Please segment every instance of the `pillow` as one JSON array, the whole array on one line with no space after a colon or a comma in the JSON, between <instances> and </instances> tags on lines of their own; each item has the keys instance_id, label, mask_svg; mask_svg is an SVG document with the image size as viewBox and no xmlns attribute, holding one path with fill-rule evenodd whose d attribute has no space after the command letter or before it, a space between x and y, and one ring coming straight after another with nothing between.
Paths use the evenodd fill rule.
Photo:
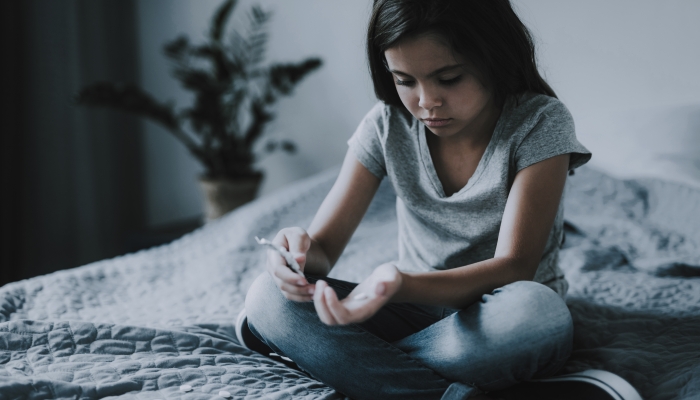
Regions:
<instances>
[{"instance_id":1,"label":"pillow","mask_svg":"<svg viewBox=\"0 0 700 400\"><path fill-rule=\"evenodd\" d=\"M700 105L661 107L650 109L640 109L607 114L593 113L576 117L577 134L582 144L590 149L593 155L590 165L620 178L656 177L700 188Z\"/></svg>"}]
</instances>

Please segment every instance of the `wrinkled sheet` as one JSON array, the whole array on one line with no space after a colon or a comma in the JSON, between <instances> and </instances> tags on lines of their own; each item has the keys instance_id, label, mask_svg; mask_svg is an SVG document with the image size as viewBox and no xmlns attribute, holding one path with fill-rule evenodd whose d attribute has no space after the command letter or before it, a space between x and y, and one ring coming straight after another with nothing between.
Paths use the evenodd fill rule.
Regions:
<instances>
[{"instance_id":1,"label":"wrinkled sheet","mask_svg":"<svg viewBox=\"0 0 700 400\"><path fill-rule=\"evenodd\" d=\"M264 251L254 241L253 236L272 238L281 226L307 226L339 171L330 170L258 200L170 244L129 255L6 285L0 289L0 398L43 398L206 399L225 389L236 398L267 398L336 399L344 396L312 378L238 345L233 324L242 307L246 289L263 269ZM569 178L565 196L566 238L560 262L571 284L567 301L575 321L574 351L562 373L598 368L615 372L630 381L646 399L700 399L700 190L658 180L617 180L585 167ZM364 219L331 276L354 281L360 281L375 266L397 257L395 197L389 184L384 182ZM178 390L181 384L190 384L194 390L186 394Z\"/></svg>"}]
</instances>

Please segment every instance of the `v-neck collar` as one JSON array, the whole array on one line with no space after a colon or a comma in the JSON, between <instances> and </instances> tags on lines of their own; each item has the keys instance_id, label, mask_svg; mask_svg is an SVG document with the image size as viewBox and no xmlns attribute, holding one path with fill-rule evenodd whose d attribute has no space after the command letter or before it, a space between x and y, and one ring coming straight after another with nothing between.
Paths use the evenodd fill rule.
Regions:
<instances>
[{"instance_id":1,"label":"v-neck collar","mask_svg":"<svg viewBox=\"0 0 700 400\"><path fill-rule=\"evenodd\" d=\"M486 166L494 151L496 144L499 139L502 128L502 122L504 115L507 111L506 106L504 105L488 144L474 172L465 185L461 189L449 196L446 196L443 186L437 174L427 142L425 125L416 119L418 125L419 147L421 155L421 159L425 170L435 190L436 194L439 198L446 199L454 198L469 190L478 180Z\"/></svg>"}]
</instances>

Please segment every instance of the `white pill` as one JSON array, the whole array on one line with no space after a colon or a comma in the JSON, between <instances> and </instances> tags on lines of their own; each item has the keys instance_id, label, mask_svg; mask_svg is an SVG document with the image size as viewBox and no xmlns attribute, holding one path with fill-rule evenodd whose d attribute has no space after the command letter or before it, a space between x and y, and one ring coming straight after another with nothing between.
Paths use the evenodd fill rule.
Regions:
<instances>
[{"instance_id":1,"label":"white pill","mask_svg":"<svg viewBox=\"0 0 700 400\"><path fill-rule=\"evenodd\" d=\"M293 360L287 357L279 355L279 354L272 352L274 353L269 353L269 356L274 357L278 357L284 360L291 362L293 362Z\"/></svg>"},{"instance_id":2,"label":"white pill","mask_svg":"<svg viewBox=\"0 0 700 400\"><path fill-rule=\"evenodd\" d=\"M225 391L221 390L223 391L219 391L218 395L224 398L230 398L233 396L227 391Z\"/></svg>"},{"instance_id":3,"label":"white pill","mask_svg":"<svg viewBox=\"0 0 700 400\"><path fill-rule=\"evenodd\" d=\"M354 300L360 300L367 299L369 296L365 293L360 293L353 297Z\"/></svg>"},{"instance_id":4,"label":"white pill","mask_svg":"<svg viewBox=\"0 0 700 400\"><path fill-rule=\"evenodd\" d=\"M189 392L193 390L191 385L181 385L179 389L184 392Z\"/></svg>"}]
</instances>

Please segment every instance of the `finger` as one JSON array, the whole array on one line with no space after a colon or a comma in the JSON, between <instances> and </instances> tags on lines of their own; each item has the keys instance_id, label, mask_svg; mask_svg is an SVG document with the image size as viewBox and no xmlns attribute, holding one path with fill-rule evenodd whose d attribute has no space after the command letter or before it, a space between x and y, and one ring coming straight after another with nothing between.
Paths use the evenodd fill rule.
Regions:
<instances>
[{"instance_id":1,"label":"finger","mask_svg":"<svg viewBox=\"0 0 700 400\"><path fill-rule=\"evenodd\" d=\"M375 288L375 293L377 296L381 296L387 293L387 284L384 282L378 282Z\"/></svg>"},{"instance_id":2,"label":"finger","mask_svg":"<svg viewBox=\"0 0 700 400\"><path fill-rule=\"evenodd\" d=\"M297 291L291 292L287 289L289 289L284 282L272 274L271 275L276 285L280 290L284 297L290 300L301 302L308 302L313 300L312 294L305 293L302 289L301 293ZM297 288L297 286L292 286Z\"/></svg>"},{"instance_id":3,"label":"finger","mask_svg":"<svg viewBox=\"0 0 700 400\"><path fill-rule=\"evenodd\" d=\"M273 275L285 282L292 285L303 287L309 284L306 278L298 274L285 265L275 265L272 271Z\"/></svg>"},{"instance_id":4,"label":"finger","mask_svg":"<svg viewBox=\"0 0 700 400\"><path fill-rule=\"evenodd\" d=\"M291 294L296 296L300 295L296 293L288 293L290 292L286 290L282 287L285 285L285 282L280 279L274 275L275 274L270 273L271 276L276 285L285 296L285 298L287 294Z\"/></svg>"},{"instance_id":5,"label":"finger","mask_svg":"<svg viewBox=\"0 0 700 400\"><path fill-rule=\"evenodd\" d=\"M268 258L267 267L269 271L280 278L290 282L294 281L297 284L301 286L309 284L304 276L292 270L287 264L285 259L278 253L273 250L268 250Z\"/></svg>"},{"instance_id":6,"label":"finger","mask_svg":"<svg viewBox=\"0 0 700 400\"><path fill-rule=\"evenodd\" d=\"M332 288L326 287L323 291L326 306L336 322L339 324L346 324L350 323L350 315L348 311L343 304L339 301L335 292Z\"/></svg>"},{"instance_id":7,"label":"finger","mask_svg":"<svg viewBox=\"0 0 700 400\"><path fill-rule=\"evenodd\" d=\"M307 232L300 228L296 227L294 228L289 228L285 234L286 244L288 249L299 265L303 269L305 265L307 252L310 250L311 241Z\"/></svg>"},{"instance_id":8,"label":"finger","mask_svg":"<svg viewBox=\"0 0 700 400\"><path fill-rule=\"evenodd\" d=\"M282 256L278 253L273 250L269 249L267 251L266 249L267 259L267 268L272 272L278 265L286 266L286 262Z\"/></svg>"},{"instance_id":9,"label":"finger","mask_svg":"<svg viewBox=\"0 0 700 400\"><path fill-rule=\"evenodd\" d=\"M285 236L287 240L288 248L290 252L294 252L305 253L309 250L311 243L310 237L307 232L303 229L295 227L296 228L289 228L288 232Z\"/></svg>"},{"instance_id":10,"label":"finger","mask_svg":"<svg viewBox=\"0 0 700 400\"><path fill-rule=\"evenodd\" d=\"M324 296L324 289L328 287L327 283L321 280L316 282L316 291L313 297L314 306L318 315L322 322L328 325L336 325L336 322L332 315L329 311L325 303Z\"/></svg>"},{"instance_id":11,"label":"finger","mask_svg":"<svg viewBox=\"0 0 700 400\"><path fill-rule=\"evenodd\" d=\"M286 282L282 281L280 285L279 284L280 289L288 293L298 296L306 296L310 297L314 295L315 289L315 285L298 286L295 284L290 284Z\"/></svg>"}]
</instances>

